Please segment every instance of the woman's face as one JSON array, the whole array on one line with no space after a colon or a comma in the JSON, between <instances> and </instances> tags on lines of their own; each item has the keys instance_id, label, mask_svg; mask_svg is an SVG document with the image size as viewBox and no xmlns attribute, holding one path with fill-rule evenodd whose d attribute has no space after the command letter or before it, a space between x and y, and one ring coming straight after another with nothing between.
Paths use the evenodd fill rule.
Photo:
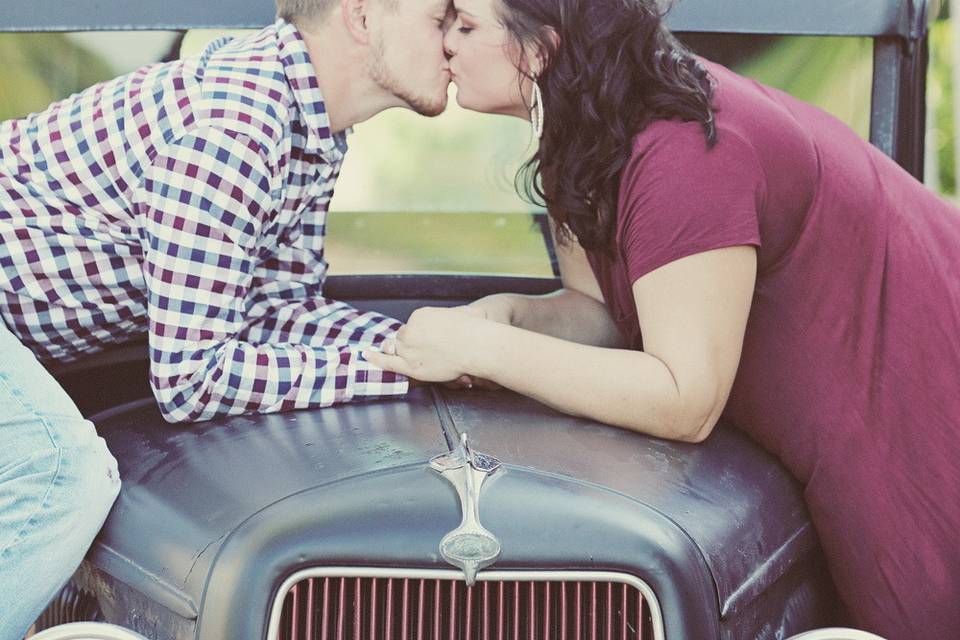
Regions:
<instances>
[{"instance_id":1,"label":"woman's face","mask_svg":"<svg viewBox=\"0 0 960 640\"><path fill-rule=\"evenodd\" d=\"M497 12L501 0L454 0L456 18L445 35L444 44L450 63L452 80L457 86L457 101L462 107L481 112L512 115L529 118L527 107L532 89L532 82L526 77L520 82L521 74L519 70L521 55L520 48L512 41L506 28L501 24Z\"/></svg>"}]
</instances>

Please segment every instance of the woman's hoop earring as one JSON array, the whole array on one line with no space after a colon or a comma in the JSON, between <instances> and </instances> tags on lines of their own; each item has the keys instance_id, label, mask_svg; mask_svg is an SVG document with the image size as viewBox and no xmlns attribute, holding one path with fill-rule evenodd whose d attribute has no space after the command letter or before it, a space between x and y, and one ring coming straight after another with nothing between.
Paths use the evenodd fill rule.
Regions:
<instances>
[{"instance_id":1,"label":"woman's hoop earring","mask_svg":"<svg viewBox=\"0 0 960 640\"><path fill-rule=\"evenodd\" d=\"M544 126L544 110L542 94L536 77L533 77L533 90L530 109L531 119L531 123L533 131L533 137L538 140L542 137Z\"/></svg>"}]
</instances>

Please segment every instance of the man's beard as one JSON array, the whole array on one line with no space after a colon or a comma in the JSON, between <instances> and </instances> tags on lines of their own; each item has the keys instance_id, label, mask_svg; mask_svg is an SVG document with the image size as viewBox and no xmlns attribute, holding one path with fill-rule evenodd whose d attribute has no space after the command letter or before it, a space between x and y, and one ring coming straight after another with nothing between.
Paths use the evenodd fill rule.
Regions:
<instances>
[{"instance_id":1,"label":"man's beard","mask_svg":"<svg viewBox=\"0 0 960 640\"><path fill-rule=\"evenodd\" d=\"M428 98L414 94L402 86L395 76L391 75L385 63L385 57L383 43L381 42L374 49L374 58L370 66L370 76L377 85L406 103L411 109L420 115L431 117L438 116L445 110L447 101L446 93L435 99Z\"/></svg>"}]
</instances>

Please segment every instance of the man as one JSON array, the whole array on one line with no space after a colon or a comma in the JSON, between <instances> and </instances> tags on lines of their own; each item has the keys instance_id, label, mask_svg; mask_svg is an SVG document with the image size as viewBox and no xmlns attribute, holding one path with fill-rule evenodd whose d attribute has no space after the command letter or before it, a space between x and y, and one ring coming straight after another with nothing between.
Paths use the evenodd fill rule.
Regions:
<instances>
[{"instance_id":1,"label":"man","mask_svg":"<svg viewBox=\"0 0 960 640\"><path fill-rule=\"evenodd\" d=\"M199 57L145 68L58 103L42 113L0 125L0 382L0 639L19 638L77 566L120 489L115 462L103 442L40 364L71 360L147 333L151 365L150 382L164 417L173 422L203 420L222 415L324 406L353 399L405 393L408 381L364 362L360 352L394 334L400 323L377 314L361 312L322 296L324 219L346 147L346 130L389 107L406 107L428 116L444 110L450 77L442 43L448 0L278 0L279 21L250 38L212 42Z\"/></svg>"}]
</instances>

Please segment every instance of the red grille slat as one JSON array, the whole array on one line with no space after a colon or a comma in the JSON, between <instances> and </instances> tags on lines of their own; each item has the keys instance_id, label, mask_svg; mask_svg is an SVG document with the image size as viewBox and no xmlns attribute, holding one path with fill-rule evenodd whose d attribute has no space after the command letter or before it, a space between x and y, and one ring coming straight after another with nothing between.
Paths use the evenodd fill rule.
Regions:
<instances>
[{"instance_id":1,"label":"red grille slat","mask_svg":"<svg viewBox=\"0 0 960 640\"><path fill-rule=\"evenodd\" d=\"M483 619L482 623L483 633L483 640L489 640L489 633L490 629L489 620L489 590L490 582L483 582Z\"/></svg>"},{"instance_id":2,"label":"red grille slat","mask_svg":"<svg viewBox=\"0 0 960 640\"><path fill-rule=\"evenodd\" d=\"M313 623L315 607L314 608L315 586L315 580L313 579L308 580L307 593L307 602L306 623L305 632L307 638L313 638Z\"/></svg>"},{"instance_id":3,"label":"red grille slat","mask_svg":"<svg viewBox=\"0 0 960 640\"><path fill-rule=\"evenodd\" d=\"M291 616L292 620L291 629L291 633L295 639L297 638L299 629L299 599L300 585L296 585L291 591L290 595L292 603L291 607L292 611Z\"/></svg>"},{"instance_id":4,"label":"red grille slat","mask_svg":"<svg viewBox=\"0 0 960 640\"><path fill-rule=\"evenodd\" d=\"M637 598L637 618L643 620L644 604L644 599L642 595L638 591ZM644 630L643 625L637 625L637 640L643 640Z\"/></svg>"},{"instance_id":5,"label":"red grille slat","mask_svg":"<svg viewBox=\"0 0 960 640\"><path fill-rule=\"evenodd\" d=\"M435 584L434 611L434 633L433 638L438 639L440 638L441 618L441 581L436 579Z\"/></svg>"},{"instance_id":6,"label":"red grille slat","mask_svg":"<svg viewBox=\"0 0 960 640\"><path fill-rule=\"evenodd\" d=\"M385 625L385 632L384 634L385 640L393 640L393 630L392 626L393 618L393 579L388 577L387 584L386 604Z\"/></svg>"},{"instance_id":7,"label":"red grille slat","mask_svg":"<svg viewBox=\"0 0 960 640\"><path fill-rule=\"evenodd\" d=\"M497 636L498 640L503 640L505 631L505 624L504 615L505 609L504 605L505 591L505 584L501 581L499 584L498 613L498 634Z\"/></svg>"},{"instance_id":8,"label":"red grille slat","mask_svg":"<svg viewBox=\"0 0 960 640\"><path fill-rule=\"evenodd\" d=\"M457 640L456 635L456 623L457 597L456 595L458 582L455 581L450 583L449 614L449 640Z\"/></svg>"},{"instance_id":9,"label":"red grille slat","mask_svg":"<svg viewBox=\"0 0 960 640\"><path fill-rule=\"evenodd\" d=\"M403 581L402 596L402 630L401 634L402 640L407 640L408 636L408 624L409 602L409 580L405 579Z\"/></svg>"},{"instance_id":10,"label":"red grille slat","mask_svg":"<svg viewBox=\"0 0 960 640\"><path fill-rule=\"evenodd\" d=\"M536 640L536 582L529 582L529 601L527 611L529 612L527 616L528 620L528 640Z\"/></svg>"},{"instance_id":11,"label":"red grille slat","mask_svg":"<svg viewBox=\"0 0 960 640\"><path fill-rule=\"evenodd\" d=\"M471 623L473 618L472 614L473 600L473 587L466 587L466 600L465 613L466 617L465 622L465 627L468 631L473 628ZM468 640L472 640L468 636Z\"/></svg>"},{"instance_id":12,"label":"red grille slat","mask_svg":"<svg viewBox=\"0 0 960 640\"><path fill-rule=\"evenodd\" d=\"M377 608L377 579L375 578L371 580L371 596L370 619L370 640L375 640L377 635L376 632Z\"/></svg>"},{"instance_id":13,"label":"red grille slat","mask_svg":"<svg viewBox=\"0 0 960 640\"><path fill-rule=\"evenodd\" d=\"M550 591L551 583L545 583L544 610L544 625L543 630L544 636L550 636L552 631L550 601L551 596Z\"/></svg>"},{"instance_id":14,"label":"red grille slat","mask_svg":"<svg viewBox=\"0 0 960 640\"><path fill-rule=\"evenodd\" d=\"M581 589L581 583L577 581L575 591L576 597L575 614L575 631L577 640L580 640L583 626L581 611L582 596Z\"/></svg>"},{"instance_id":15,"label":"red grille slat","mask_svg":"<svg viewBox=\"0 0 960 640\"><path fill-rule=\"evenodd\" d=\"M562 581L536 580L484 581L473 587L466 587L462 580L388 577L376 578L351 576L306 578L291 586L286 595L280 615L278 640L529 640L653 640L653 630L650 608L642 592L632 585L611 581Z\"/></svg>"},{"instance_id":16,"label":"red grille slat","mask_svg":"<svg viewBox=\"0 0 960 640\"><path fill-rule=\"evenodd\" d=\"M425 580L420 578L419 583L418 612L417 617L417 638L424 638L424 610L425 588Z\"/></svg>"},{"instance_id":17,"label":"red grille slat","mask_svg":"<svg viewBox=\"0 0 960 640\"><path fill-rule=\"evenodd\" d=\"M607 584L607 635L604 636L605 640L613 640L613 583L609 582Z\"/></svg>"},{"instance_id":18,"label":"red grille slat","mask_svg":"<svg viewBox=\"0 0 960 640\"><path fill-rule=\"evenodd\" d=\"M353 623L354 635L354 640L360 640L361 636L362 604L362 582L360 578L355 579L354 594L354 619Z\"/></svg>"},{"instance_id":19,"label":"red grille slat","mask_svg":"<svg viewBox=\"0 0 960 640\"><path fill-rule=\"evenodd\" d=\"M514 633L514 640L519 640L520 608L520 587L519 582L514 582L514 605L513 609Z\"/></svg>"},{"instance_id":20,"label":"red grille slat","mask_svg":"<svg viewBox=\"0 0 960 640\"><path fill-rule=\"evenodd\" d=\"M323 595L323 605L322 612L326 612L329 611L329 578L324 578ZM328 636L328 630L326 617L321 617L320 624L322 631L321 640L327 640Z\"/></svg>"},{"instance_id":21,"label":"red grille slat","mask_svg":"<svg viewBox=\"0 0 960 640\"><path fill-rule=\"evenodd\" d=\"M628 636L627 635L627 585L621 585L620 612L620 640L627 640Z\"/></svg>"},{"instance_id":22,"label":"red grille slat","mask_svg":"<svg viewBox=\"0 0 960 640\"><path fill-rule=\"evenodd\" d=\"M341 578L339 582L338 599L337 613L336 620L337 624L336 629L336 640L344 640L345 606L345 579Z\"/></svg>"},{"instance_id":23,"label":"red grille slat","mask_svg":"<svg viewBox=\"0 0 960 640\"><path fill-rule=\"evenodd\" d=\"M597 610L597 586L595 581L591 585L591 622L590 626L591 630L591 640L597 640L597 629L598 625Z\"/></svg>"}]
</instances>

